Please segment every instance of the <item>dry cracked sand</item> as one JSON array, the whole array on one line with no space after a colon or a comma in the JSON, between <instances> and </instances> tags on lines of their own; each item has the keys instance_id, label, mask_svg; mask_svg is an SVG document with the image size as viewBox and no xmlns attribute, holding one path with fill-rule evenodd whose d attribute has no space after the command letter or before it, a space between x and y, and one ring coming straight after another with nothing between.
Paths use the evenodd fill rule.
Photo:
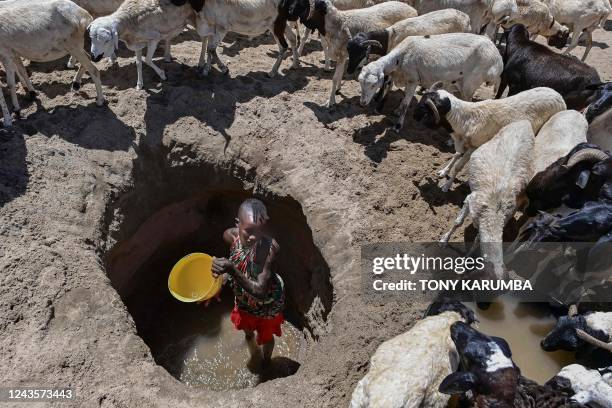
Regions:
<instances>
[{"instance_id":1,"label":"dry cracked sand","mask_svg":"<svg viewBox=\"0 0 612 408\"><path fill-rule=\"evenodd\" d=\"M117 66L99 63L108 107L95 107L93 83L87 79L79 93L69 91L73 70L64 69L65 61L28 65L40 98L31 103L21 90L24 118L11 130L0 130L0 379L0 385L70 386L76 390L77 401L55 406L102 407L346 407L356 382L367 370L369 357L381 342L408 329L421 314L425 305L398 302L366 304L359 297L359 257L361 244L384 241L429 241L438 239L449 226L468 190L461 176L452 193L442 194L433 174L452 155L444 132L433 133L408 120L400 134L392 132L390 119L358 107L358 82L346 79L335 110L324 109L331 83L331 73L322 70L320 45L310 41L300 69L289 70L287 58L283 65L285 75L270 80L266 75L277 51L270 34L251 40L229 35L220 53L231 71L227 77L214 69L208 78L200 79L196 73L199 43L187 32L174 42L172 63L160 62L169 77L163 83L145 66L145 90L137 92L134 57L123 51ZM149 258L161 248L177 255L186 248L178 244L200 233L231 224L231 207L253 190L268 200L285 230L286 253L295 260L295 275L291 304L294 321L305 329L296 374L263 383L254 388L218 392L188 387L155 362L151 350L138 334L136 324L119 295L143 280L129 281L158 260ZM595 45L587 61L596 67L604 80L612 81L612 21L607 21L606 30L595 31ZM384 112L389 114L399 102L400 92L395 90ZM454 235L460 241L471 229L470 225ZM489 97L492 91L485 89L479 95ZM142 296L154 305L154 296Z\"/></svg>"}]
</instances>

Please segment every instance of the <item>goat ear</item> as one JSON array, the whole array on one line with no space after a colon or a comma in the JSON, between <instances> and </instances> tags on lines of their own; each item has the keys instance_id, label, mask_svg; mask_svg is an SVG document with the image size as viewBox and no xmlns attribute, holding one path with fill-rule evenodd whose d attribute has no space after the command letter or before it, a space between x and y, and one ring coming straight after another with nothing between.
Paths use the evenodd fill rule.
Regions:
<instances>
[{"instance_id":1,"label":"goat ear","mask_svg":"<svg viewBox=\"0 0 612 408\"><path fill-rule=\"evenodd\" d=\"M477 380L476 376L470 372L456 372L447 376L442 382L439 387L439 392L447 395L460 394L471 390L475 387Z\"/></svg>"},{"instance_id":2,"label":"goat ear","mask_svg":"<svg viewBox=\"0 0 612 408\"><path fill-rule=\"evenodd\" d=\"M512 353L509 345L505 339L499 337L493 336L491 336L492 340L498 345L506 357L511 357Z\"/></svg>"}]
</instances>

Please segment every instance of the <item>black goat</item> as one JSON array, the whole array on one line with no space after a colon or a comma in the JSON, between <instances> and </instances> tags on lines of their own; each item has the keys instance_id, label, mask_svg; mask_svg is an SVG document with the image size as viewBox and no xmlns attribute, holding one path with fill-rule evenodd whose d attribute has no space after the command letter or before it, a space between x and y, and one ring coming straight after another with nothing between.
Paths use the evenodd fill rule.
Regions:
<instances>
[{"instance_id":1,"label":"black goat","mask_svg":"<svg viewBox=\"0 0 612 408\"><path fill-rule=\"evenodd\" d=\"M513 362L510 347L504 339L484 334L462 322L456 322L451 327L451 337L459 355L463 371L458 371L446 377L440 385L439 391L446 394L462 394L471 391L471 406L477 408L556 408L583 407L583 405L570 401L571 394L563 390L555 390L550 387L543 386L525 378L521 375L520 370Z\"/></svg>"},{"instance_id":2,"label":"black goat","mask_svg":"<svg viewBox=\"0 0 612 408\"><path fill-rule=\"evenodd\" d=\"M347 49L349 56L349 60L347 66L347 74L353 74L358 68L358 67L368 60L370 54L377 55L386 55L388 51L389 37L389 29L385 30L380 30L364 33L365 32L360 32L349 41L347 45Z\"/></svg>"},{"instance_id":3,"label":"black goat","mask_svg":"<svg viewBox=\"0 0 612 408\"><path fill-rule=\"evenodd\" d=\"M529 200L529 204L524 212L533 217L538 211L559 207L562 203L572 208L579 208L586 202L608 197L612 194L612 160L609 155L596 145L585 143L580 143L565 156L559 159L544 170L534 176L526 188L526 194Z\"/></svg>"},{"instance_id":4,"label":"black goat","mask_svg":"<svg viewBox=\"0 0 612 408\"><path fill-rule=\"evenodd\" d=\"M597 92L592 103L588 106L585 112L585 116L588 122L588 123L592 123L593 120L608 110L612 108L612 82L609 82L596 87Z\"/></svg>"},{"instance_id":5,"label":"black goat","mask_svg":"<svg viewBox=\"0 0 612 408\"><path fill-rule=\"evenodd\" d=\"M504 70L502 74L501 83L496 98L500 98L507 87L509 87L508 96L514 95L520 92L537 87L549 87L560 93L563 97L568 109L583 110L597 93L597 88L601 83L600 77L595 69L573 57L556 53L547 47L530 40L528 30L521 24L517 24L504 34L507 38L505 49L503 50Z\"/></svg>"}]
</instances>

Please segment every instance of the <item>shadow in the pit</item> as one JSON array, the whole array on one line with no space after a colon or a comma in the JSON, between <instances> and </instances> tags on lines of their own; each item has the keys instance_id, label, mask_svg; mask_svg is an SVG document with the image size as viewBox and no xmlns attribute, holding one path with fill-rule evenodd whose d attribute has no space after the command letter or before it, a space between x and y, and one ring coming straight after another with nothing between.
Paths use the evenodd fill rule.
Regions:
<instances>
[{"instance_id":1,"label":"shadow in the pit","mask_svg":"<svg viewBox=\"0 0 612 408\"><path fill-rule=\"evenodd\" d=\"M0 208L9 202L25 193L28 184L29 176L26 160L27 150L24 138L24 135L18 127L13 127L9 129L0 128Z\"/></svg>"},{"instance_id":2,"label":"shadow in the pit","mask_svg":"<svg viewBox=\"0 0 612 408\"><path fill-rule=\"evenodd\" d=\"M15 131L23 134L32 135L39 133L48 137L56 135L69 142L87 149L92 149L112 151L126 151L133 146L135 139L135 130L124 123L106 106L97 106L94 100L87 105L65 106L57 106L47 111L37 99L34 102L37 106L37 111L25 118L14 122Z\"/></svg>"},{"instance_id":3,"label":"shadow in the pit","mask_svg":"<svg viewBox=\"0 0 612 408\"><path fill-rule=\"evenodd\" d=\"M294 70L286 69L283 74L270 79L267 72L258 71L232 77L213 69L206 78L201 78L195 68L189 69L183 66L180 80L176 80L178 75L172 70L167 70L168 80L161 83L161 92L151 92L147 100L145 119L147 142L157 146L160 142L165 128L182 118L192 117L210 127L224 137L227 146L232 137L228 130L236 119L238 106L257 97L270 98L282 93L291 94L304 88L309 83L308 78L316 73L316 68L304 67Z\"/></svg>"},{"instance_id":4,"label":"shadow in the pit","mask_svg":"<svg viewBox=\"0 0 612 408\"><path fill-rule=\"evenodd\" d=\"M233 57L238 55L240 51L246 48L251 48L258 47L262 45L274 45L275 43L274 37L268 33L251 38L237 34L229 33L225 38L220 45L223 55L229 57ZM276 57L276 52L274 52L274 57Z\"/></svg>"},{"instance_id":5,"label":"shadow in the pit","mask_svg":"<svg viewBox=\"0 0 612 408\"><path fill-rule=\"evenodd\" d=\"M456 181L451 190L447 192L443 192L441 188L443 181L430 177L420 180L413 180L413 184L417 187L423 200L427 202L431 210L435 213L435 208L446 205L449 203L461 208L466 197L470 193L469 184Z\"/></svg>"},{"instance_id":6,"label":"shadow in the pit","mask_svg":"<svg viewBox=\"0 0 612 408\"><path fill-rule=\"evenodd\" d=\"M260 369L259 372L259 378L261 383L272 380L276 379L290 376L296 373L301 365L298 362L287 357L278 356L272 358L269 365Z\"/></svg>"}]
</instances>

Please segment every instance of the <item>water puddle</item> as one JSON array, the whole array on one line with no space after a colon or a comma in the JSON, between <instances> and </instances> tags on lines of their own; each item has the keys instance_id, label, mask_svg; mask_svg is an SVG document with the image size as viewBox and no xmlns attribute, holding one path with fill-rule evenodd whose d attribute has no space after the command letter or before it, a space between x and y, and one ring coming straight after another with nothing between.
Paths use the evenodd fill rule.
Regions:
<instances>
[{"instance_id":1,"label":"water puddle","mask_svg":"<svg viewBox=\"0 0 612 408\"><path fill-rule=\"evenodd\" d=\"M275 337L275 345L271 364L263 368L259 359L251 359L243 332L236 330L230 320L230 315L233 305L232 293L227 293L221 303L214 301L207 307L200 305L188 305L197 310L198 318L177 319L173 328L177 333L192 333L175 342L167 342L163 351L158 357L159 363L167 367L172 367L171 372L182 382L190 386L203 388L216 391L251 387L268 380L294 374L300 366L297 362L301 335L297 329L287 322L283 324L281 337Z\"/></svg>"},{"instance_id":2,"label":"water puddle","mask_svg":"<svg viewBox=\"0 0 612 408\"><path fill-rule=\"evenodd\" d=\"M556 319L545 306L536 304L520 303L515 299L504 297L492 304L488 310L479 310L475 304L469 304L475 311L479 320L478 329L487 334L504 338L510 344L515 364L520 368L523 375L541 384L545 382L559 372L562 367L575 362L574 354L562 351L552 352L546 352L541 349L540 342L555 325Z\"/></svg>"}]
</instances>

